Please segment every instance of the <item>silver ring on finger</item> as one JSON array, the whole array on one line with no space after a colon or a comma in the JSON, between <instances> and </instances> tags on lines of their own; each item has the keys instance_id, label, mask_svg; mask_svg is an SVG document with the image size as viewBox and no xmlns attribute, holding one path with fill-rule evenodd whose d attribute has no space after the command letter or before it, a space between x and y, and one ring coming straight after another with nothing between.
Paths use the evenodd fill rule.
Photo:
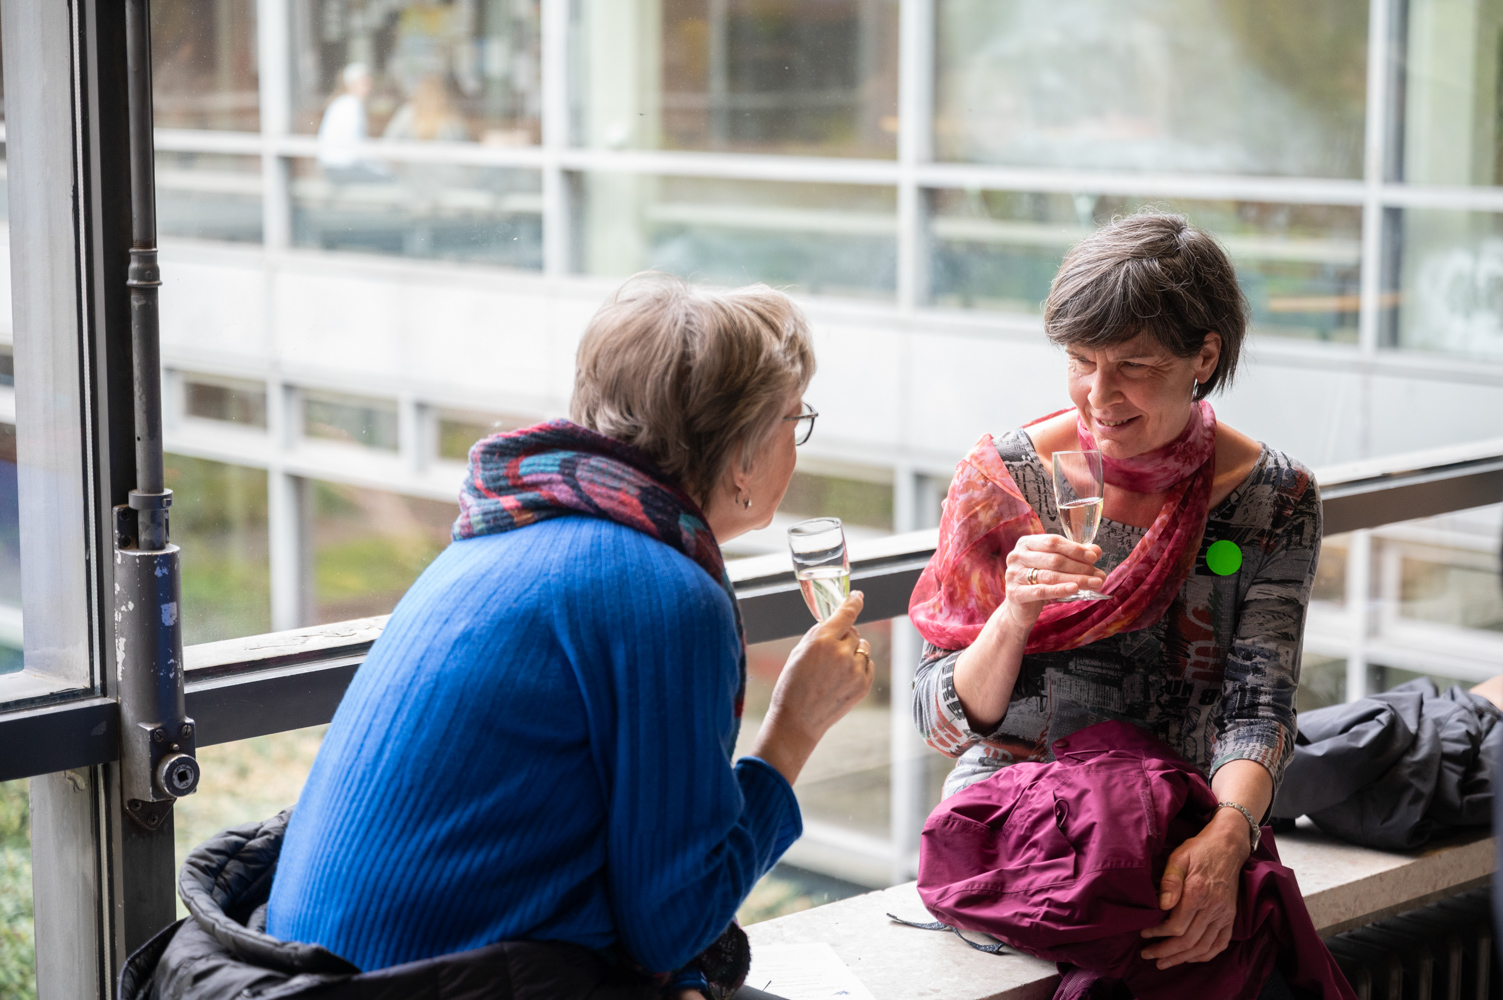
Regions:
<instances>
[{"instance_id":1,"label":"silver ring on finger","mask_svg":"<svg viewBox=\"0 0 1503 1000\"><path fill-rule=\"evenodd\" d=\"M1037 585L1038 579L1038 567L1031 567L1027 577L1027 581L1028 585Z\"/></svg>"}]
</instances>

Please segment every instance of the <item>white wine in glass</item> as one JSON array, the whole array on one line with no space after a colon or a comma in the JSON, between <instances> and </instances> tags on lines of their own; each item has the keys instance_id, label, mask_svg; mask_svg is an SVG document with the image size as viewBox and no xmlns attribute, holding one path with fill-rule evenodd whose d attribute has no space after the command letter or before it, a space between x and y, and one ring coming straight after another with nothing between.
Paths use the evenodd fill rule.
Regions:
<instances>
[{"instance_id":1,"label":"white wine in glass","mask_svg":"<svg viewBox=\"0 0 1503 1000\"><path fill-rule=\"evenodd\" d=\"M1099 450L1084 451L1058 451L1052 457L1054 492L1062 526L1067 539L1087 546L1093 542L1099 526L1104 498L1102 458ZM1110 595L1087 589L1056 600L1066 602L1110 599Z\"/></svg>"},{"instance_id":2,"label":"white wine in glass","mask_svg":"<svg viewBox=\"0 0 1503 1000\"><path fill-rule=\"evenodd\" d=\"M789 543L796 576L807 605L817 621L825 621L849 596L850 573L842 522L837 518L817 518L800 522L788 529Z\"/></svg>"}]
</instances>

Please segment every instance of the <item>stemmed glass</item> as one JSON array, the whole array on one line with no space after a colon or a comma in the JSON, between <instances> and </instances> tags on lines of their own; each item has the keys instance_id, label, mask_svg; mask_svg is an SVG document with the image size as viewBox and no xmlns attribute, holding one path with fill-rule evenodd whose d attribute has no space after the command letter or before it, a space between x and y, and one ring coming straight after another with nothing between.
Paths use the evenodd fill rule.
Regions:
<instances>
[{"instance_id":1,"label":"stemmed glass","mask_svg":"<svg viewBox=\"0 0 1503 1000\"><path fill-rule=\"evenodd\" d=\"M1102 456L1099 450L1083 451L1057 451L1052 454L1054 492L1060 518L1066 538L1083 545L1090 545L1096 536L1103 504L1103 475ZM1109 599L1110 595L1087 589L1056 600L1060 602L1088 601Z\"/></svg>"},{"instance_id":2,"label":"stemmed glass","mask_svg":"<svg viewBox=\"0 0 1503 1000\"><path fill-rule=\"evenodd\" d=\"M796 576L807 605L817 620L823 622L844 602L849 593L850 572L842 521L838 518L825 517L801 521L788 529L788 539Z\"/></svg>"}]
</instances>

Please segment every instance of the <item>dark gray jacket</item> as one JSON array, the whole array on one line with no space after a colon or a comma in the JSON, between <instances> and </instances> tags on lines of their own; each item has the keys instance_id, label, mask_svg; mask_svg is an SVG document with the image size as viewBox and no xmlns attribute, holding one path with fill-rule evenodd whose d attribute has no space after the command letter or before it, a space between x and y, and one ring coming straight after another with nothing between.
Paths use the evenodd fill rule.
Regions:
<instances>
[{"instance_id":1,"label":"dark gray jacket","mask_svg":"<svg viewBox=\"0 0 1503 1000\"><path fill-rule=\"evenodd\" d=\"M1441 695L1431 680L1421 678L1364 699L1301 714L1294 755L1273 804L1272 817L1291 820L1306 814L1324 831L1358 844L1389 850L1411 850L1454 828L1490 825L1492 816L1491 760L1503 749L1503 714L1487 700L1455 686Z\"/></svg>"},{"instance_id":2,"label":"dark gray jacket","mask_svg":"<svg viewBox=\"0 0 1503 1000\"><path fill-rule=\"evenodd\" d=\"M596 953L575 944L536 942L510 942L367 973L320 946L275 939L264 932L266 905L289 812L227 830L190 852L180 876L179 889L190 916L168 927L130 957L121 975L119 1000L480 1000L647 1000L661 996L659 987L607 965Z\"/></svg>"}]
</instances>

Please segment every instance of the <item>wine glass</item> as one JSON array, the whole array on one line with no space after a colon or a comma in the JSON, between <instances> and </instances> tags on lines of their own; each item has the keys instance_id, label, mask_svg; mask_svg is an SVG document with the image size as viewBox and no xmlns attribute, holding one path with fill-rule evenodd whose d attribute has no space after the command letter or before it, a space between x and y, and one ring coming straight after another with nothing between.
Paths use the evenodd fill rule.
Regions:
<instances>
[{"instance_id":1,"label":"wine glass","mask_svg":"<svg viewBox=\"0 0 1503 1000\"><path fill-rule=\"evenodd\" d=\"M789 544L796 576L806 603L817 620L823 622L843 603L849 593L850 571L842 522L839 518L825 517L801 521L788 529Z\"/></svg>"},{"instance_id":2,"label":"wine glass","mask_svg":"<svg viewBox=\"0 0 1503 1000\"><path fill-rule=\"evenodd\" d=\"M1057 451L1052 454L1054 492L1060 518L1066 538L1083 545L1090 545L1096 536L1103 504L1103 475L1102 456L1099 450L1083 451ZM1087 589L1056 600L1066 602L1110 599L1110 595Z\"/></svg>"}]
</instances>

